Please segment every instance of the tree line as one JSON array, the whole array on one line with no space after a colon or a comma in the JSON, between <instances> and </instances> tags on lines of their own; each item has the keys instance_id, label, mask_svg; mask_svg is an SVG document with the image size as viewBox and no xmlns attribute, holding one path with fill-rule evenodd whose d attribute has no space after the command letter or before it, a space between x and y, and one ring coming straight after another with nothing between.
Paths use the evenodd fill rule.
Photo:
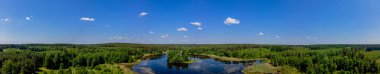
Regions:
<instances>
[{"instance_id":1,"label":"tree line","mask_svg":"<svg viewBox=\"0 0 380 74\"><path fill-rule=\"evenodd\" d=\"M10 44L6 45L0 45L0 69L1 74L16 74L35 73L42 67L53 70L60 70L61 73L68 73L74 71L79 73L77 74L88 73L86 69L96 69L108 72L112 70L105 69L105 64L126 63L134 62L144 56L144 54L156 54L164 52L167 52L168 62L183 62L190 61L191 54L209 54L219 56L247 59L266 59L271 65L280 67L283 66L288 66L296 68L301 72L313 74L328 73L351 73L355 74L360 73L380 73L380 51L377 50L379 45L263 45L241 44L221 44L213 45L209 44L195 45L179 45L173 44L169 45L153 44L135 44L113 43L109 43L107 44L86 44L82 45L68 44L28 44L14 45Z\"/></svg>"}]
</instances>

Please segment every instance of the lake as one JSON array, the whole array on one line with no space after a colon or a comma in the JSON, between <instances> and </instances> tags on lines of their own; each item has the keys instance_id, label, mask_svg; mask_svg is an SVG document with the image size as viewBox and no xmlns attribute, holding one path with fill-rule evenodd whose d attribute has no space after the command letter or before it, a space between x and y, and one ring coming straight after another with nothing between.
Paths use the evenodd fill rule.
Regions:
<instances>
[{"instance_id":1,"label":"lake","mask_svg":"<svg viewBox=\"0 0 380 74\"><path fill-rule=\"evenodd\" d=\"M144 60L138 64L134 66L133 66L132 70L140 74L243 74L241 71L243 68L252 64L262 63L260 62L262 61L248 61L240 62L222 61L218 60L204 56L191 56L192 59L197 61L189 64L171 64L167 62L167 57L164 53L164 55L157 56L149 58Z\"/></svg>"}]
</instances>

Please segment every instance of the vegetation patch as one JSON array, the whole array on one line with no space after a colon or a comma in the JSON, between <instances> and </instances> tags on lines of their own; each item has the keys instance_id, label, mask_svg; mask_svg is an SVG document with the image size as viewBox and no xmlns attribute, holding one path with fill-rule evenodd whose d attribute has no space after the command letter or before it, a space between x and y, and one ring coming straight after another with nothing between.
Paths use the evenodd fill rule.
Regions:
<instances>
[{"instance_id":1,"label":"vegetation patch","mask_svg":"<svg viewBox=\"0 0 380 74\"><path fill-rule=\"evenodd\" d=\"M46 68L47 67L42 67L38 69L42 71L40 72L36 72L39 74L123 74L123 71L119 68L117 64L100 64L102 65L98 65L92 68L88 67L70 67L66 69L51 70Z\"/></svg>"},{"instance_id":2,"label":"vegetation patch","mask_svg":"<svg viewBox=\"0 0 380 74\"><path fill-rule=\"evenodd\" d=\"M241 71L246 74L262 74L273 73L288 74L301 74L297 69L297 68L289 66L275 67L274 68L271 64L267 63L262 63L260 64L255 64L246 68L245 68Z\"/></svg>"},{"instance_id":3,"label":"vegetation patch","mask_svg":"<svg viewBox=\"0 0 380 74\"><path fill-rule=\"evenodd\" d=\"M267 63L262 63L264 64L255 64L244 69L243 68L243 73L248 74L264 73L277 73L278 68L276 67L274 67Z\"/></svg>"},{"instance_id":4,"label":"vegetation patch","mask_svg":"<svg viewBox=\"0 0 380 74\"><path fill-rule=\"evenodd\" d=\"M189 54L185 51L178 50L175 50L167 52L167 58L168 56L167 62L170 63L191 63L192 61Z\"/></svg>"}]
</instances>

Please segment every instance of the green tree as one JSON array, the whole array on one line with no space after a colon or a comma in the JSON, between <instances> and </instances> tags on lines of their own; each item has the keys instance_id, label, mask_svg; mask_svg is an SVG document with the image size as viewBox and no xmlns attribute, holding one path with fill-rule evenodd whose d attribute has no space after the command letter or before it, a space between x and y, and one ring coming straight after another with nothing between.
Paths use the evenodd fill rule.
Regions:
<instances>
[{"instance_id":1,"label":"green tree","mask_svg":"<svg viewBox=\"0 0 380 74\"><path fill-rule=\"evenodd\" d=\"M2 74L18 74L17 67L12 61L8 60L4 62L2 66L2 72L1 70Z\"/></svg>"}]
</instances>

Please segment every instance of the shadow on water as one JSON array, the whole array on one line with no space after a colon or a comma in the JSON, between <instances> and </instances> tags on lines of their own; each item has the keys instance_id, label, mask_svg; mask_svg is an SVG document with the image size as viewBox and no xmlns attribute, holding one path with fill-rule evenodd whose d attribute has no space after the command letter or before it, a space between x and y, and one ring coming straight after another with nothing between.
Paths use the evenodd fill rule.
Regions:
<instances>
[{"instance_id":1,"label":"shadow on water","mask_svg":"<svg viewBox=\"0 0 380 74\"><path fill-rule=\"evenodd\" d=\"M191 56L191 59L196 61L189 64L185 63L168 63L167 60L167 55L163 54L165 55L158 55L147 58L142 61L138 64L134 66L132 70L140 74L224 74L228 73L239 74L244 74L240 71L245 67L254 64L261 63L261 61L260 60L254 61L245 61L237 62L229 61L225 61L209 58L211 57L205 56Z\"/></svg>"}]
</instances>

